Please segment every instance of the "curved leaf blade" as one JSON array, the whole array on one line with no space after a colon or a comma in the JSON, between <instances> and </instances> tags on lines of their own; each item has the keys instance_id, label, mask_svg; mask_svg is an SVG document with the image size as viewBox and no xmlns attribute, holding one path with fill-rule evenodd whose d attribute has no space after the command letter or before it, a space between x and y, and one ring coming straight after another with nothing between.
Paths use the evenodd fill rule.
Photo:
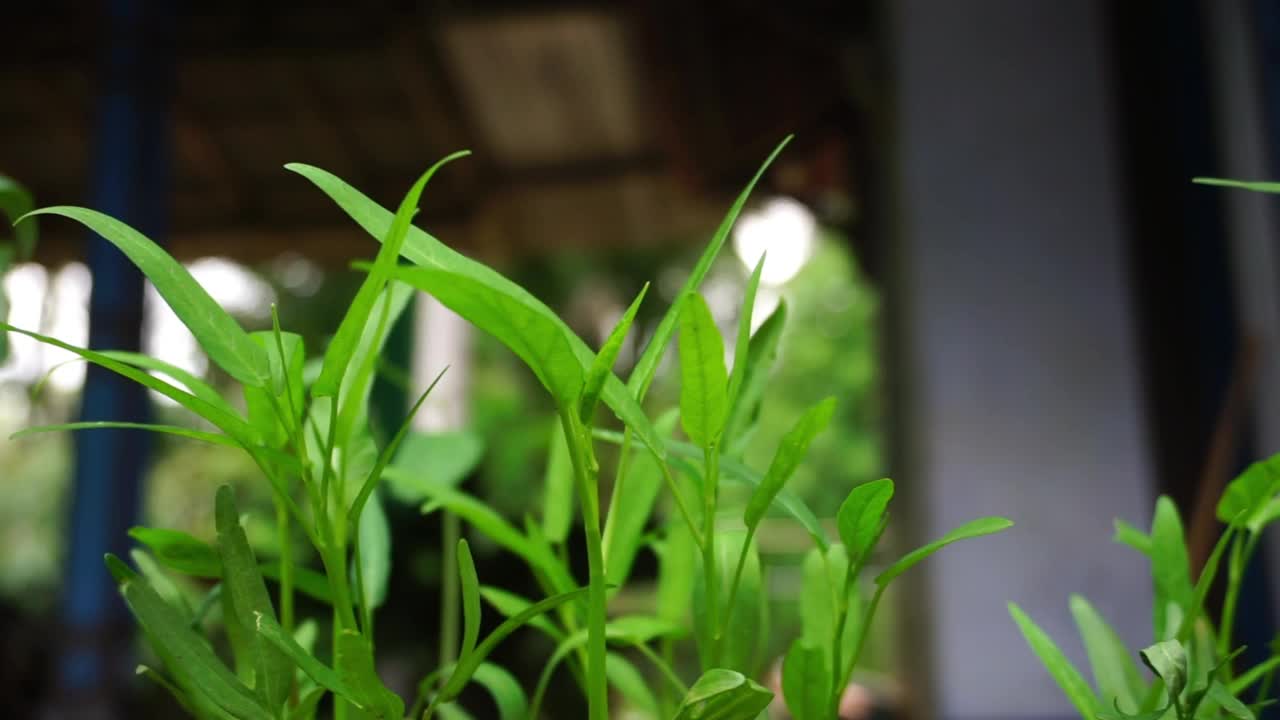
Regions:
<instances>
[{"instance_id":1,"label":"curved leaf blade","mask_svg":"<svg viewBox=\"0 0 1280 720\"><path fill-rule=\"evenodd\" d=\"M1104 703L1115 706L1120 711L1131 714L1138 712L1147 690L1137 666L1129 650L1113 629L1084 597L1073 594L1070 598L1070 608L1085 647L1093 673L1096 687Z\"/></svg>"},{"instance_id":2,"label":"curved leaf blade","mask_svg":"<svg viewBox=\"0 0 1280 720\"><path fill-rule=\"evenodd\" d=\"M131 227L105 214L84 208L65 206L55 206L35 210L25 216L58 215L78 221L120 249L152 283L161 296L192 333L211 360L233 377L246 385L261 386L267 382L267 359L262 347L253 342L237 321L217 304L184 267L155 243Z\"/></svg>"},{"instance_id":3,"label":"curved leaf blade","mask_svg":"<svg viewBox=\"0 0 1280 720\"><path fill-rule=\"evenodd\" d=\"M1051 676L1077 710L1083 720L1094 720L1104 708L1093 693L1087 682L1048 635L1037 625L1015 603L1009 603L1008 609L1028 644L1035 653Z\"/></svg>"},{"instance_id":4,"label":"curved leaf blade","mask_svg":"<svg viewBox=\"0 0 1280 720\"><path fill-rule=\"evenodd\" d=\"M836 407L834 398L828 397L809 409L783 437L780 442L773 459L760 484L753 492L744 511L744 523L750 528L757 526L777 494L789 479L803 460L813 439L827 427Z\"/></svg>"},{"instance_id":5,"label":"curved leaf blade","mask_svg":"<svg viewBox=\"0 0 1280 720\"><path fill-rule=\"evenodd\" d=\"M716 667L705 672L689 690L678 709L675 720L753 720L768 707L773 698L773 693L740 673Z\"/></svg>"},{"instance_id":6,"label":"curved leaf blade","mask_svg":"<svg viewBox=\"0 0 1280 720\"><path fill-rule=\"evenodd\" d=\"M639 293L618 321L588 369L579 406L579 416L584 424L590 424L606 381L610 377L613 367L638 310L650 286L646 282Z\"/></svg>"},{"instance_id":7,"label":"curved leaf blade","mask_svg":"<svg viewBox=\"0 0 1280 720\"><path fill-rule=\"evenodd\" d=\"M586 367L596 356L579 337L549 308L526 290L494 270L451 249L424 231L410 225L401 254L416 265L468 278L514 300L550 322L560 327L581 367ZM293 163L285 167L303 176L325 193L369 234L381 242L392 222L392 214L348 184L330 173L312 166ZM647 448L662 453L662 445L652 430L634 395L611 373L605 383L602 398L620 420L635 432Z\"/></svg>"},{"instance_id":8,"label":"curved leaf blade","mask_svg":"<svg viewBox=\"0 0 1280 720\"><path fill-rule=\"evenodd\" d=\"M463 605L464 628L461 648L458 657L464 659L474 650L479 634L481 615L479 581L475 565L466 539L459 539L456 550Z\"/></svg>"},{"instance_id":9,"label":"curved leaf blade","mask_svg":"<svg viewBox=\"0 0 1280 720\"><path fill-rule=\"evenodd\" d=\"M895 486L891 479L884 478L854 486L838 510L837 523L840 536L851 562L858 564L870 553L880 536L888 506L895 492Z\"/></svg>"},{"instance_id":10,"label":"curved leaf blade","mask_svg":"<svg viewBox=\"0 0 1280 720\"><path fill-rule=\"evenodd\" d=\"M894 579L940 549L957 541L1001 532L1013 526L1013 522L1005 518L997 517L988 517L975 520L958 527L936 540L911 552L904 556L876 577L876 584L886 585Z\"/></svg>"},{"instance_id":11,"label":"curved leaf blade","mask_svg":"<svg viewBox=\"0 0 1280 720\"><path fill-rule=\"evenodd\" d=\"M469 155L469 151L459 151L439 160L421 175L402 200L394 216L374 262L372 270L359 288L326 351L320 375L311 389L317 397L338 395L340 384L367 324L378 298L389 279L408 234L412 219L418 208L419 199L426 185L440 168L455 159Z\"/></svg>"}]
</instances>

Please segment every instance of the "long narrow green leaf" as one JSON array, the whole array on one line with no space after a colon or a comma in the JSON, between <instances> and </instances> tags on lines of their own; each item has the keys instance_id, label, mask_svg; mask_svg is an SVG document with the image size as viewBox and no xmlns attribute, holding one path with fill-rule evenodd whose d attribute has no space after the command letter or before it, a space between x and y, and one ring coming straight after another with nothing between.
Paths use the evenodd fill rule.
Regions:
<instances>
[{"instance_id":1,"label":"long narrow green leaf","mask_svg":"<svg viewBox=\"0 0 1280 720\"><path fill-rule=\"evenodd\" d=\"M1181 611L1179 623L1188 611L1194 595L1190 574L1190 564L1181 519L1172 500L1166 496L1161 496L1157 501L1151 532L1152 550L1151 559L1153 586L1153 633L1155 638L1162 640L1171 637L1177 629L1170 620L1168 610L1171 603Z\"/></svg>"},{"instance_id":2,"label":"long narrow green leaf","mask_svg":"<svg viewBox=\"0 0 1280 720\"><path fill-rule=\"evenodd\" d=\"M1129 650L1116 633L1086 599L1078 595L1071 595L1070 608L1087 652L1098 692L1104 705L1113 706L1126 713L1137 713L1148 690Z\"/></svg>"},{"instance_id":3,"label":"long narrow green leaf","mask_svg":"<svg viewBox=\"0 0 1280 720\"><path fill-rule=\"evenodd\" d=\"M274 621L276 617L274 609L245 532L241 526L231 486L222 485L217 491L215 513L218 536L218 550L223 570L223 585L239 617L246 618L263 615ZM294 666L287 656L257 635L253 649L256 680L255 688L261 695L269 708L280 708L291 692Z\"/></svg>"},{"instance_id":4,"label":"long narrow green leaf","mask_svg":"<svg viewBox=\"0 0 1280 720\"><path fill-rule=\"evenodd\" d=\"M402 200L374 262L373 269L358 290L326 351L321 372L311 391L318 397L338 395L340 383L377 300L388 280L407 237L412 219L417 210L420 197L426 185L437 171L450 161L470 154L468 150L447 155L421 175Z\"/></svg>"},{"instance_id":5,"label":"long narrow green leaf","mask_svg":"<svg viewBox=\"0 0 1280 720\"><path fill-rule=\"evenodd\" d=\"M1025 614L1016 604L1010 603L1008 607L1011 615L1021 631L1028 644L1084 720L1094 720L1104 707L1093 693L1087 682L1048 635Z\"/></svg>"},{"instance_id":6,"label":"long narrow green leaf","mask_svg":"<svg viewBox=\"0 0 1280 720\"><path fill-rule=\"evenodd\" d=\"M562 328L572 351L584 368L591 363L595 355L580 338L570 331L563 321L543 303L519 286L487 266L461 255L428 234L411 226L401 254L420 267L432 267L469 278L513 299ZM385 235L393 219L389 212L337 177L312 166L292 164L285 167L305 177L323 191L345 212L372 236L380 241ZM647 448L661 452L661 444L654 434L643 411L637 402L637 396L611 374L606 380L602 398L620 420L635 432ZM664 347L674 329L674 318L669 323L672 327L660 344Z\"/></svg>"},{"instance_id":7,"label":"long narrow green leaf","mask_svg":"<svg viewBox=\"0 0 1280 720\"><path fill-rule=\"evenodd\" d=\"M511 617L519 614L534 605L532 601L503 589L491 586L481 586L479 591L482 598L491 605L504 617ZM543 632L558 642L564 638L564 634L543 616L536 616L529 620L528 625Z\"/></svg>"},{"instance_id":8,"label":"long narrow green leaf","mask_svg":"<svg viewBox=\"0 0 1280 720\"><path fill-rule=\"evenodd\" d=\"M128 535L147 547L161 564L169 568L188 575L205 578L222 578L222 564L217 551L213 546L181 531L137 526L130 529Z\"/></svg>"},{"instance_id":9,"label":"long narrow green leaf","mask_svg":"<svg viewBox=\"0 0 1280 720\"><path fill-rule=\"evenodd\" d=\"M156 244L129 226L107 215L84 208L58 206L34 210L23 218L39 215L59 215L78 221L120 249L147 277L181 321L188 327L210 359L237 380L248 385L261 386L267 382L267 360L263 349L251 340L235 319L220 307L183 266Z\"/></svg>"},{"instance_id":10,"label":"long narrow green leaf","mask_svg":"<svg viewBox=\"0 0 1280 720\"><path fill-rule=\"evenodd\" d=\"M245 447L257 445L260 441L260 433L242 419L224 410L149 374L97 351L77 347L52 337L0 323L0 328L30 337L41 342L70 352L161 394L208 421Z\"/></svg>"},{"instance_id":11,"label":"long narrow green leaf","mask_svg":"<svg viewBox=\"0 0 1280 720\"><path fill-rule=\"evenodd\" d=\"M393 270L393 277L429 294L477 327L500 341L525 362L561 407L574 407L583 387L583 366L571 347L566 329L507 291L462 274L430 267L402 267Z\"/></svg>"},{"instance_id":12,"label":"long narrow green leaf","mask_svg":"<svg viewBox=\"0 0 1280 720\"><path fill-rule=\"evenodd\" d=\"M107 555L107 563L127 604L160 654L173 660L174 664L166 663L172 672L182 672L189 680L188 692L195 689L224 711L238 718L249 720L270 720L272 716L253 693L219 660L205 641L194 632L176 609L169 605L148 585L130 571L115 556Z\"/></svg>"},{"instance_id":13,"label":"long narrow green leaf","mask_svg":"<svg viewBox=\"0 0 1280 720\"><path fill-rule=\"evenodd\" d=\"M788 135L773 150L738 196L714 233L710 242L696 264L677 298L695 293L713 264L739 215L751 193L768 168L793 137ZM671 307L662 319L641 355L628 379L627 388L635 399L643 399L655 374L659 364L675 331L681 309L678 303Z\"/></svg>"},{"instance_id":14,"label":"long narrow green leaf","mask_svg":"<svg viewBox=\"0 0 1280 720\"><path fill-rule=\"evenodd\" d=\"M584 424L590 425L606 380L610 376L620 350L649 287L647 282L617 323L590 366L587 373L579 407L579 416Z\"/></svg>"},{"instance_id":15,"label":"long narrow green leaf","mask_svg":"<svg viewBox=\"0 0 1280 720\"><path fill-rule=\"evenodd\" d=\"M101 429L137 429L162 434L171 435L213 444L236 448L241 447L233 439L224 434L208 432L179 426L119 421L83 421L24 428L12 434L9 439L16 439L26 436L44 433Z\"/></svg>"},{"instance_id":16,"label":"long narrow green leaf","mask_svg":"<svg viewBox=\"0 0 1280 720\"><path fill-rule=\"evenodd\" d=\"M776 496L803 460L813 439L826 428L834 412L835 400L829 397L809 409L783 437L780 442L773 459L760 484L753 492L744 511L744 523L749 527L756 527Z\"/></svg>"},{"instance_id":17,"label":"long narrow green leaf","mask_svg":"<svg viewBox=\"0 0 1280 720\"><path fill-rule=\"evenodd\" d=\"M292 659L301 670L317 684L362 709L364 705L360 693L346 684L335 671L314 657L303 648L271 618L260 614L255 617L257 633Z\"/></svg>"},{"instance_id":18,"label":"long narrow green leaf","mask_svg":"<svg viewBox=\"0 0 1280 720\"><path fill-rule=\"evenodd\" d=\"M975 520L953 529L940 538L907 554L877 576L876 583L880 585L886 585L894 579L940 549L957 541L997 533L1012 527L1014 522L1000 517L987 517Z\"/></svg>"},{"instance_id":19,"label":"long narrow green leaf","mask_svg":"<svg viewBox=\"0 0 1280 720\"><path fill-rule=\"evenodd\" d=\"M238 414L217 389L192 373L171 363L137 352L114 350L101 350L101 355L135 367L166 375L186 387L189 392L204 401L232 415Z\"/></svg>"},{"instance_id":20,"label":"long narrow green leaf","mask_svg":"<svg viewBox=\"0 0 1280 720\"><path fill-rule=\"evenodd\" d=\"M1280 183L1263 181L1244 181L1228 179L1204 177L1195 177L1191 181L1196 184L1225 187L1239 189L1243 189L1255 192L1274 194L1280 193Z\"/></svg>"},{"instance_id":21,"label":"long narrow green leaf","mask_svg":"<svg viewBox=\"0 0 1280 720\"><path fill-rule=\"evenodd\" d=\"M463 614L464 628L462 642L458 657L464 659L474 650L479 636L481 616L479 581L475 565L466 539L459 539L456 550L463 605Z\"/></svg>"},{"instance_id":22,"label":"long narrow green leaf","mask_svg":"<svg viewBox=\"0 0 1280 720\"><path fill-rule=\"evenodd\" d=\"M683 297L684 307L680 314L680 336L678 344L681 370L680 410L682 427L693 443L704 448L715 446L723 429L728 410L727 388L728 378L725 365L723 340L707 305L701 295L695 293Z\"/></svg>"},{"instance_id":23,"label":"long narrow green leaf","mask_svg":"<svg viewBox=\"0 0 1280 720\"><path fill-rule=\"evenodd\" d=\"M1120 519L1116 519L1114 523L1115 531L1113 541L1128 546L1149 557L1151 553L1151 538L1147 533Z\"/></svg>"}]
</instances>

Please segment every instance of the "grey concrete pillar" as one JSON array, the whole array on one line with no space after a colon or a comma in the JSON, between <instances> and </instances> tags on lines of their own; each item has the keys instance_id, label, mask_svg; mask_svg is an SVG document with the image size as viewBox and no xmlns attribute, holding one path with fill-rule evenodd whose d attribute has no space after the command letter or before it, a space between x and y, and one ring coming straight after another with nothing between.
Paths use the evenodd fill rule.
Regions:
<instances>
[{"instance_id":1,"label":"grey concrete pillar","mask_svg":"<svg viewBox=\"0 0 1280 720\"><path fill-rule=\"evenodd\" d=\"M1132 303L1127 285L1126 242L1101 3L1010 0L967 2L903 0L889 4L892 23L891 47L898 118L899 238L890 303L899 303L898 384L906 389L900 493L914 501L915 536L931 537L976 516L1000 513L1018 524L1006 535L948 548L930 563L918 615L927 627L928 651L907 660L931 691L927 709L937 717L974 719L1072 717L1071 708L1025 644L1006 612L1005 601L1018 602L1084 668L1084 655L1067 606L1069 593L1084 593L1135 648L1150 638L1150 583L1143 558L1109 541L1114 516L1146 526L1152 504Z\"/></svg>"}]
</instances>

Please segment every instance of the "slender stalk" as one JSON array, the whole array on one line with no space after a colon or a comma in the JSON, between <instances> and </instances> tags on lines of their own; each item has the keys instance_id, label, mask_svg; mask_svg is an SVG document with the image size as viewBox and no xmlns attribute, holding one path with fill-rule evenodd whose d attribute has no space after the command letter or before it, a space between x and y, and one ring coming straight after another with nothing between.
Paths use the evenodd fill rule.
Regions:
<instances>
[{"instance_id":1,"label":"slender stalk","mask_svg":"<svg viewBox=\"0 0 1280 720\"><path fill-rule=\"evenodd\" d=\"M443 667L454 662L459 644L459 630L458 626L460 595L456 550L461 531L459 518L451 513L444 513L442 528L442 551L441 606L439 645L439 665Z\"/></svg>"},{"instance_id":2,"label":"slender stalk","mask_svg":"<svg viewBox=\"0 0 1280 720\"><path fill-rule=\"evenodd\" d=\"M717 656L720 651L727 626L731 623L736 602L736 598L740 583L741 577L751 544L757 527L753 526L748 528L747 534L738 557L731 583L725 610L724 623L716 629L715 640L716 652Z\"/></svg>"},{"instance_id":3,"label":"slender stalk","mask_svg":"<svg viewBox=\"0 0 1280 720\"><path fill-rule=\"evenodd\" d=\"M587 695L590 720L609 720L606 668L606 592L597 483L595 464L590 458L589 437L584 431L575 409L571 407L561 409L560 413L578 488L584 523L589 567Z\"/></svg>"},{"instance_id":4,"label":"slender stalk","mask_svg":"<svg viewBox=\"0 0 1280 720\"><path fill-rule=\"evenodd\" d=\"M841 691L848 686L853 672L864 648L874 616L884 592L886 586L877 584L876 590L864 615L861 626L858 630L858 639L853 652L847 665L842 668L838 679L837 686Z\"/></svg>"},{"instance_id":5,"label":"slender stalk","mask_svg":"<svg viewBox=\"0 0 1280 720\"><path fill-rule=\"evenodd\" d=\"M1225 657L1231 649L1235 617L1245 568L1247 564L1247 556L1251 554L1255 546L1252 536L1247 543L1238 535L1232 546L1229 561L1228 583L1223 605L1217 649L1218 657ZM1230 678L1230 668L1226 668Z\"/></svg>"},{"instance_id":6,"label":"slender stalk","mask_svg":"<svg viewBox=\"0 0 1280 720\"><path fill-rule=\"evenodd\" d=\"M843 640L849 614L848 598L856 583L856 579L861 570L863 562L859 560L856 565L851 563L846 569L845 582L836 601L837 615L837 622L832 644L832 667L836 669L842 668L844 644ZM843 685L833 685L830 710L832 717L838 717L839 705L848 682L847 678ZM859 631L859 646L851 660L850 673L856 664L858 654L860 654L862 637L866 633L868 625L864 624Z\"/></svg>"},{"instance_id":7,"label":"slender stalk","mask_svg":"<svg viewBox=\"0 0 1280 720\"><path fill-rule=\"evenodd\" d=\"M714 639L719 633L719 576L717 565L715 534L716 511L718 492L718 472L719 454L713 445L704 451L705 470L703 488L703 540L702 551L706 605L707 621L713 635L713 641L710 650L710 667L717 667L720 662L720 646Z\"/></svg>"},{"instance_id":8,"label":"slender stalk","mask_svg":"<svg viewBox=\"0 0 1280 720\"><path fill-rule=\"evenodd\" d=\"M359 520L352 529L355 584L355 601L360 612L360 628L372 647L374 634L372 609L369 605L365 588L363 565L360 553Z\"/></svg>"},{"instance_id":9,"label":"slender stalk","mask_svg":"<svg viewBox=\"0 0 1280 720\"><path fill-rule=\"evenodd\" d=\"M604 517L613 517L615 511L621 502L624 494L626 472L629 468L631 445L631 428L625 428L623 439L619 451L613 486L608 509ZM611 546L613 541L613 535L616 525L606 525L605 530L605 547Z\"/></svg>"},{"instance_id":10,"label":"slender stalk","mask_svg":"<svg viewBox=\"0 0 1280 720\"><path fill-rule=\"evenodd\" d=\"M275 498L275 502L277 529L280 548L280 565L279 592L278 600L281 626L287 634L291 634L294 626L294 603L293 564L289 513L284 503L279 498Z\"/></svg>"},{"instance_id":11,"label":"slender stalk","mask_svg":"<svg viewBox=\"0 0 1280 720\"><path fill-rule=\"evenodd\" d=\"M671 686L682 696L688 693L688 688L680 679L669 662L666 661L644 643L639 643L633 647L642 655L661 673Z\"/></svg>"},{"instance_id":12,"label":"slender stalk","mask_svg":"<svg viewBox=\"0 0 1280 720\"><path fill-rule=\"evenodd\" d=\"M663 475L664 480L676 503L681 515L690 531L696 545L701 549L705 543L701 532L690 511L670 469L664 460L655 456Z\"/></svg>"},{"instance_id":13,"label":"slender stalk","mask_svg":"<svg viewBox=\"0 0 1280 720\"><path fill-rule=\"evenodd\" d=\"M673 715L679 697L683 697L686 691L681 691L678 697L673 697L667 685L662 685L659 690L659 705L662 717L669 717ZM663 637L660 642L661 658L668 667L674 667L674 644L669 637Z\"/></svg>"}]
</instances>

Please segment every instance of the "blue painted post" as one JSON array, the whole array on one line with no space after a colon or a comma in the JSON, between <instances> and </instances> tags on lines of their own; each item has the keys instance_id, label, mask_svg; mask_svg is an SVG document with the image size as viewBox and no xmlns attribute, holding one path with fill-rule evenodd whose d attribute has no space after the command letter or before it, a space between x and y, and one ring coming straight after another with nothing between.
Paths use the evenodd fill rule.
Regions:
<instances>
[{"instance_id":1,"label":"blue painted post","mask_svg":"<svg viewBox=\"0 0 1280 720\"><path fill-rule=\"evenodd\" d=\"M117 679L131 674L132 664L125 662L132 630L102 558L105 552L127 552L126 531L137 519L142 478L150 445L148 434L126 430L102 430L77 435L69 543L60 611L63 633L57 670L61 698L72 716L85 697L109 701ZM127 222L154 239L164 234L167 214L170 166L168 101L172 60L169 46L169 3L158 0L114 0L106 3L105 56L101 64L90 199L91 206ZM120 252L100 237L91 234L86 243L87 260L93 279L90 307L90 348L138 350L141 345L144 278ZM137 385L98 367L88 368L79 419L146 421L150 413L147 392Z\"/></svg>"}]
</instances>

